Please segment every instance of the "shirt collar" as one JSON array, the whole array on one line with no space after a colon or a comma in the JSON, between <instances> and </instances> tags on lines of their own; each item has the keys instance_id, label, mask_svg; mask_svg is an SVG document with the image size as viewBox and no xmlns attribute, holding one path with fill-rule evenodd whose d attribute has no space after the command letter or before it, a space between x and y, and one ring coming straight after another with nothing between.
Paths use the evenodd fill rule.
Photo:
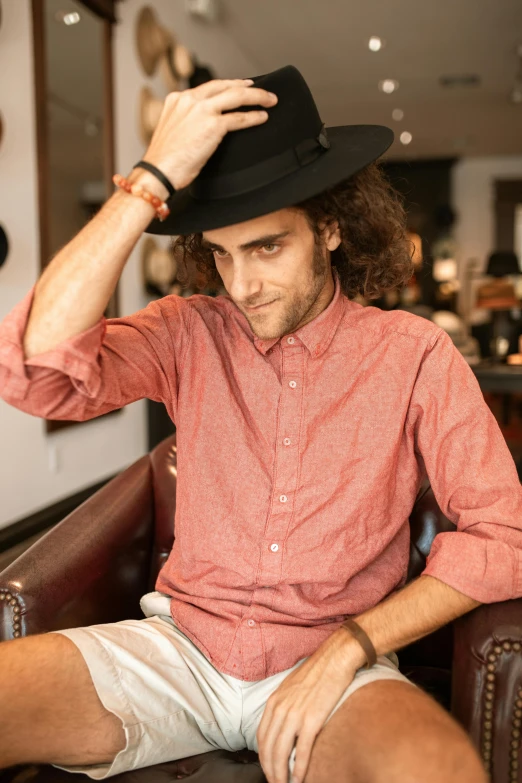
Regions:
<instances>
[{"instance_id":1,"label":"shirt collar","mask_svg":"<svg viewBox=\"0 0 522 783\"><path fill-rule=\"evenodd\" d=\"M334 282L334 293L331 301L327 307L313 320L291 333L291 336L295 338L297 343L301 342L308 350L313 358L319 358L329 346L342 318L349 300L342 292L337 269L332 267ZM287 340L290 335L265 340L254 336L253 341L257 350L264 355L278 342L282 340Z\"/></svg>"}]
</instances>

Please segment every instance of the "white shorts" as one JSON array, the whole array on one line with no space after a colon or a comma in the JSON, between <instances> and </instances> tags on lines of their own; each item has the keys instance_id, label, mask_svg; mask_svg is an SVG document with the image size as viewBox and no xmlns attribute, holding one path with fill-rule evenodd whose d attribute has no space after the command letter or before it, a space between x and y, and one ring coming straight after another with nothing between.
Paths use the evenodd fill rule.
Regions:
<instances>
[{"instance_id":1,"label":"white shorts","mask_svg":"<svg viewBox=\"0 0 522 783\"><path fill-rule=\"evenodd\" d=\"M146 618L51 632L64 634L75 643L84 657L99 697L105 708L121 718L127 743L110 764L79 766L55 766L66 771L83 773L98 781L126 771L175 760L219 749L234 751L246 748L258 752L256 734L267 700L285 678L307 658L301 659L292 667L262 680L250 682L219 672L187 636L178 629L170 615L170 598L158 592L145 594L140 603ZM360 668L324 723L326 723L347 697L361 686L378 679L394 679L412 684L398 669L398 659L394 652L380 657L371 669ZM289 772L293 772L295 745L289 760Z\"/></svg>"}]
</instances>

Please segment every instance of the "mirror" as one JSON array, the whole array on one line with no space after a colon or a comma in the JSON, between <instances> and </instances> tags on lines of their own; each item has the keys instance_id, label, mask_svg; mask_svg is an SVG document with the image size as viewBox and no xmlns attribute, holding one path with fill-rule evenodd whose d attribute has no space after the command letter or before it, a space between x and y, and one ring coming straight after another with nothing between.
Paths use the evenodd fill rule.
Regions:
<instances>
[{"instance_id":1,"label":"mirror","mask_svg":"<svg viewBox=\"0 0 522 783\"><path fill-rule=\"evenodd\" d=\"M59 250L72 239L99 209L113 190L111 178L113 171L112 47L111 40L114 6L113 0L33 0L33 14L39 192L40 241L42 270ZM117 288L104 314L108 317L118 317ZM46 421L47 432L80 422Z\"/></svg>"}]
</instances>

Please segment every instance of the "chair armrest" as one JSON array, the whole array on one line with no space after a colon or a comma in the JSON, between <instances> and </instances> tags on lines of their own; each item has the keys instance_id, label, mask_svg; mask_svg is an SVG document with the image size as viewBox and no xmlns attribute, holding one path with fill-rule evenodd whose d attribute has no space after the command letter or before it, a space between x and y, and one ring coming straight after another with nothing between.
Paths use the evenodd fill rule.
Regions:
<instances>
[{"instance_id":1,"label":"chair armrest","mask_svg":"<svg viewBox=\"0 0 522 783\"><path fill-rule=\"evenodd\" d=\"M138 599L148 590L153 538L153 505L150 457L145 455L105 485L35 543L0 574L0 640L61 629L142 617Z\"/></svg>"},{"instance_id":2,"label":"chair armrest","mask_svg":"<svg viewBox=\"0 0 522 783\"><path fill-rule=\"evenodd\" d=\"M493 780L519 781L519 748L521 732L522 706L522 598L490 604L484 604L454 622L454 653L452 679L452 713L464 726L481 755L487 770L493 770Z\"/></svg>"}]
</instances>

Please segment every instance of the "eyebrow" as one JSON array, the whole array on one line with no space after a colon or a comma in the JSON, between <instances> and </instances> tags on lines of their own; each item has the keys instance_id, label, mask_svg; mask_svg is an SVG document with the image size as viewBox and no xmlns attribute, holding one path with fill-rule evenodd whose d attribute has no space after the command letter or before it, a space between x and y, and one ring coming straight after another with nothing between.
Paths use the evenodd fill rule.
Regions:
<instances>
[{"instance_id":1,"label":"eyebrow","mask_svg":"<svg viewBox=\"0 0 522 783\"><path fill-rule=\"evenodd\" d=\"M266 235L243 244L239 246L239 250L247 250L258 247L261 247L267 244L271 244L278 240L283 238L290 234L290 230L278 233ZM225 251L225 248L216 243L211 242L203 237L202 242L203 249L212 250L216 250Z\"/></svg>"}]
</instances>

